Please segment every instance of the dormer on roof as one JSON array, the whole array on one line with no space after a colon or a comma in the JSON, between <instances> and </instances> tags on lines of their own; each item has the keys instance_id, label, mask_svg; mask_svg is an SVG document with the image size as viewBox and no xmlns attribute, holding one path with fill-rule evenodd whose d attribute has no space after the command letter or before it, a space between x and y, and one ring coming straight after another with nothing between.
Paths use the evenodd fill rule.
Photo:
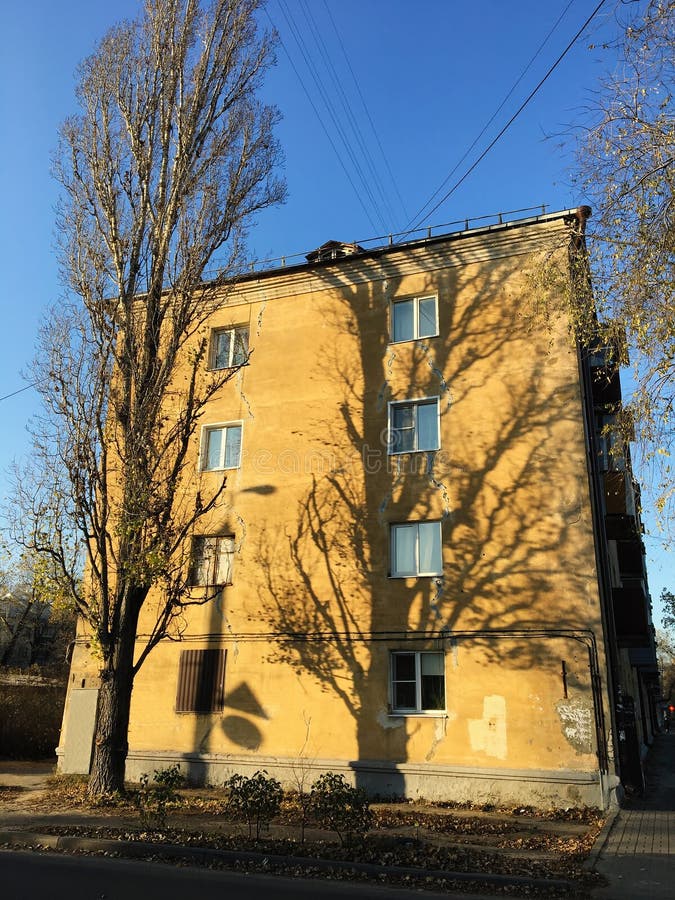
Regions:
<instances>
[{"instance_id":1,"label":"dormer on roof","mask_svg":"<svg viewBox=\"0 0 675 900\"><path fill-rule=\"evenodd\" d=\"M331 240L326 242L316 249L306 255L307 261L311 263L316 262L340 259L363 251L362 247L355 243L347 243Z\"/></svg>"}]
</instances>

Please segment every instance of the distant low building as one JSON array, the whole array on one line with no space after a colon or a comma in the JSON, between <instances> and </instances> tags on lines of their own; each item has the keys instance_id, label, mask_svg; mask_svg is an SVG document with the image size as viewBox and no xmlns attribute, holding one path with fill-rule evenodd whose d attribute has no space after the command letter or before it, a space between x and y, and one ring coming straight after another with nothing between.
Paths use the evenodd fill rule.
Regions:
<instances>
[{"instance_id":1,"label":"distant low building","mask_svg":"<svg viewBox=\"0 0 675 900\"><path fill-rule=\"evenodd\" d=\"M33 602L28 595L21 592L8 593L0 599L0 666L25 668L45 661L49 654L50 640L53 636L54 628L50 626L50 607L45 604Z\"/></svg>"}]
</instances>

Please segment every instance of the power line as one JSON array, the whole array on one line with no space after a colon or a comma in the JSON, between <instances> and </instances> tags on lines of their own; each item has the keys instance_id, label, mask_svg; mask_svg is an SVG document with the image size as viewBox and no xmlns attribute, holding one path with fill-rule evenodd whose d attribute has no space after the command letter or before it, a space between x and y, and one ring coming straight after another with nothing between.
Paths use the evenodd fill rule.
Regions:
<instances>
[{"instance_id":1,"label":"power line","mask_svg":"<svg viewBox=\"0 0 675 900\"><path fill-rule=\"evenodd\" d=\"M495 119L524 77L572 5L576 0L569 1L531 58L499 105L476 137L437 189L417 213L413 216L403 230L415 230L417 222L427 208L444 188Z\"/></svg>"},{"instance_id":2,"label":"power line","mask_svg":"<svg viewBox=\"0 0 675 900\"><path fill-rule=\"evenodd\" d=\"M383 219L383 224L391 230L396 218L376 167L359 122L354 113L354 104L350 103L343 85L343 80L339 76L328 49L306 0L299 1L312 36L332 82L343 111L346 121L350 127L360 151L370 173L370 179L379 196L380 209L385 211L389 217L389 225Z\"/></svg>"},{"instance_id":3,"label":"power line","mask_svg":"<svg viewBox=\"0 0 675 900\"><path fill-rule=\"evenodd\" d=\"M352 66L343 41L339 32L327 0L323 0L325 8L354 84L372 131L392 184L400 204L405 218L407 218L407 214L404 202L399 189L380 138L378 130L376 128Z\"/></svg>"},{"instance_id":4,"label":"power line","mask_svg":"<svg viewBox=\"0 0 675 900\"><path fill-rule=\"evenodd\" d=\"M473 171L504 134L536 94L557 67L607 0L601 0L596 7L544 76L501 130L482 153L453 186L425 216L416 223L418 227L425 221L445 202Z\"/></svg>"},{"instance_id":5,"label":"power line","mask_svg":"<svg viewBox=\"0 0 675 900\"><path fill-rule=\"evenodd\" d=\"M378 230L377 229L349 172L346 167L338 150L316 107L299 71L296 66L284 41L274 23L266 7L265 12L272 26L279 37L280 42L304 92L336 156L341 167L360 203L365 214L374 230Z\"/></svg>"},{"instance_id":6,"label":"power line","mask_svg":"<svg viewBox=\"0 0 675 900\"><path fill-rule=\"evenodd\" d=\"M0 397L0 402L10 398L26 391L32 388L37 386L40 382L36 381L20 389L18 389L4 396Z\"/></svg>"},{"instance_id":7,"label":"power line","mask_svg":"<svg viewBox=\"0 0 675 900\"><path fill-rule=\"evenodd\" d=\"M319 95L322 99L330 120L362 185L363 191L369 200L373 211L380 223L377 227L364 202L362 192L358 190L312 98L291 56L287 46L282 39L282 45L309 101L355 193L372 227L376 230L380 227L387 231L387 226L358 161L357 161L343 128L337 118L335 110L325 87L296 24L284 1L280 0L278 4L312 78Z\"/></svg>"}]
</instances>

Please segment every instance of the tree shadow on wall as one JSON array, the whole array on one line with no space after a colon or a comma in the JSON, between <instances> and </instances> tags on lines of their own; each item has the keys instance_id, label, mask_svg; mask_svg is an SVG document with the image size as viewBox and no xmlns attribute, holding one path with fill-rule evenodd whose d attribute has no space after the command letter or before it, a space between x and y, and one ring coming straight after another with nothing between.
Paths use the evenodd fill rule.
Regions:
<instances>
[{"instance_id":1,"label":"tree shadow on wall","mask_svg":"<svg viewBox=\"0 0 675 900\"><path fill-rule=\"evenodd\" d=\"M350 279L330 267L317 273L326 292L324 313L332 340L317 350L321 368L333 371L334 393L323 402L324 414L313 423L328 469L312 471L293 520L281 534L275 522L261 528L258 552L267 592L260 600L271 631L284 636L269 657L316 679L325 693L339 700L353 721L357 760L408 760L408 741L420 723L391 716L388 693L390 650L442 649L458 633L479 647L486 664L526 670L545 662L545 646L528 638L498 640L507 629L582 628L583 622L570 620L568 597L584 593L584 576L573 566L583 484L568 477L567 455L583 458L578 392L564 335L541 335L530 329L518 259L450 267L446 257L443 266L415 284L415 295L438 294L440 336L403 344L389 343L389 304L400 293L403 271L378 272L378 261L350 262ZM443 575L435 578L391 578L389 570L390 526L398 522L441 520L444 552ZM438 396L442 447L436 452L389 455L386 444L388 401ZM558 589L564 571L566 594ZM391 792L401 792L394 779Z\"/></svg>"}]
</instances>

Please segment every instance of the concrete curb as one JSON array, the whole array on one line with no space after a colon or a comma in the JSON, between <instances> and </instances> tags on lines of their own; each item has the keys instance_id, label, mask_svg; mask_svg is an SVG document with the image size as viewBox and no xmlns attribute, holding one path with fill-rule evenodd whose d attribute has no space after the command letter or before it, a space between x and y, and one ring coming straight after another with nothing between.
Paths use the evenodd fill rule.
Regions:
<instances>
[{"instance_id":1,"label":"concrete curb","mask_svg":"<svg viewBox=\"0 0 675 900\"><path fill-rule=\"evenodd\" d=\"M595 871L597 862L602 853L614 824L617 817L621 811L619 807L614 807L609 810L606 821L598 834L589 854L582 864L583 869L589 871Z\"/></svg>"},{"instance_id":2,"label":"concrete curb","mask_svg":"<svg viewBox=\"0 0 675 900\"><path fill-rule=\"evenodd\" d=\"M312 869L324 872L337 871L354 871L373 876L384 875L405 876L421 879L431 878L459 882L470 882L501 886L528 886L539 889L554 888L571 892L579 886L567 879L548 879L485 873L422 869L413 867L383 866L377 864L243 851L217 850L206 848L136 841L120 841L47 834L37 832L15 831L0 831L0 845L37 849L41 848L64 851L106 852L133 859L162 859L179 860L200 865L206 862L239 863L255 862L265 870L274 865Z\"/></svg>"}]
</instances>

